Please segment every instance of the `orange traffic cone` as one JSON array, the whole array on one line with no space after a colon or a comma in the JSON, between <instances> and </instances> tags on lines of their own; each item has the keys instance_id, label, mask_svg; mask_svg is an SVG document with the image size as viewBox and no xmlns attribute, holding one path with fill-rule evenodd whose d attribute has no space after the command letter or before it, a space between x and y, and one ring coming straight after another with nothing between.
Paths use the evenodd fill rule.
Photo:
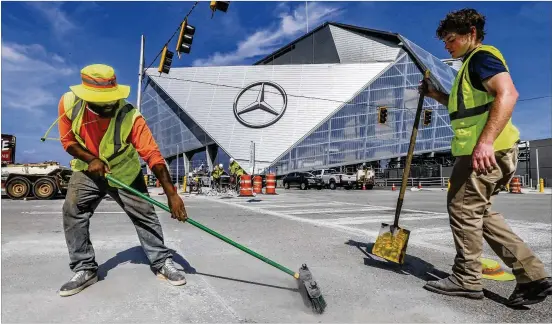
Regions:
<instances>
[{"instance_id":1,"label":"orange traffic cone","mask_svg":"<svg viewBox=\"0 0 552 324\"><path fill-rule=\"evenodd\" d=\"M363 182L362 190L366 190L365 184Z\"/></svg>"},{"instance_id":2,"label":"orange traffic cone","mask_svg":"<svg viewBox=\"0 0 552 324\"><path fill-rule=\"evenodd\" d=\"M422 187L421 182L419 182L418 185L418 189L421 189Z\"/></svg>"},{"instance_id":3,"label":"orange traffic cone","mask_svg":"<svg viewBox=\"0 0 552 324\"><path fill-rule=\"evenodd\" d=\"M393 184L392 187L392 191L395 191L396 189L395 184Z\"/></svg>"}]
</instances>

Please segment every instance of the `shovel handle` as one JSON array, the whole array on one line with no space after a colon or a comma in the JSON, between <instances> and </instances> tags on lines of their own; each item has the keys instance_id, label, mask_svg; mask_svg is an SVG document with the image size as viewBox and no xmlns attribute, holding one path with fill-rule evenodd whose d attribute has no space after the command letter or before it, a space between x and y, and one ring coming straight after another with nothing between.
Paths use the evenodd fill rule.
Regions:
<instances>
[{"instance_id":1,"label":"shovel handle","mask_svg":"<svg viewBox=\"0 0 552 324\"><path fill-rule=\"evenodd\" d=\"M396 208L396 211L394 221L394 228L398 227L398 223L404 199L408 178L410 174L411 163L412 161L415 144L418 132L418 128L420 120L423 107L424 99L424 95L420 94L413 126L412 132L411 134L409 147L406 160L405 167L403 171L403 176ZM426 70L424 74L427 79L429 76L429 70Z\"/></svg>"},{"instance_id":2,"label":"shovel handle","mask_svg":"<svg viewBox=\"0 0 552 324\"><path fill-rule=\"evenodd\" d=\"M200 223L189 218L187 218L186 222L226 242L260 260L275 267L280 270L298 279L299 279L299 274L267 258L232 240L201 224ZM126 190L134 194L160 208L170 213L170 208L166 205L158 201L153 199L120 181L109 174L106 174L106 178L111 181L122 187Z\"/></svg>"}]
</instances>

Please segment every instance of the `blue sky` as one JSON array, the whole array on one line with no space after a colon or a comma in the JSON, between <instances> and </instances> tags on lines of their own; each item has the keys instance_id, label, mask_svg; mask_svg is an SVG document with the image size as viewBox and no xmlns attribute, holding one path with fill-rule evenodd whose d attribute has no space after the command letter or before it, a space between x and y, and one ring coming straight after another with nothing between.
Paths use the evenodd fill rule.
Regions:
<instances>
[{"instance_id":1,"label":"blue sky","mask_svg":"<svg viewBox=\"0 0 552 324\"><path fill-rule=\"evenodd\" d=\"M2 133L17 135L17 162L59 161L66 165L70 158L57 141L40 142L40 138L57 116L57 104L60 97L71 85L80 83L79 70L88 64L101 63L112 65L118 74L118 82L132 86L130 101L134 103L136 98L140 35L144 34L146 38L145 62L148 66L194 3L192 2L1 2L2 32L2 83L1 93ZM551 138L552 113L551 88L552 55L550 47L552 3L538 2L309 2L309 29L314 28L327 20L400 33L439 58L449 58L442 44L435 36L435 30L439 22L449 11L469 6L477 9L487 17L487 36L484 42L498 47L506 58L521 99L548 96L543 99L522 101L516 106L513 121L520 128L523 139ZM205 65L248 65L306 32L305 13L305 2L246 2L232 1L227 13L217 12L212 20L208 2L199 2L189 20L196 30L191 54L173 62L173 67ZM169 48L174 51L176 36ZM58 137L57 128L49 136Z\"/></svg>"}]
</instances>

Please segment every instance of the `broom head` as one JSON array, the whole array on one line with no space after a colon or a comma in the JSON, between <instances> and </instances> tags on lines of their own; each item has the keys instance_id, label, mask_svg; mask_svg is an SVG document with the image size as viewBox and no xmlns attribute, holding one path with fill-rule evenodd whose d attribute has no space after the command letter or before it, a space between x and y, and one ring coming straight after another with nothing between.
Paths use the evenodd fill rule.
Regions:
<instances>
[{"instance_id":1,"label":"broom head","mask_svg":"<svg viewBox=\"0 0 552 324\"><path fill-rule=\"evenodd\" d=\"M320 288L316 282L313 278L312 274L308 268L306 264L303 264L299 270L298 288L306 306L310 306L315 313L322 314L324 311L327 305L321 293Z\"/></svg>"},{"instance_id":2,"label":"broom head","mask_svg":"<svg viewBox=\"0 0 552 324\"><path fill-rule=\"evenodd\" d=\"M408 242L410 231L405 229L384 223L382 223L378 236L372 250L372 254L392 262L403 264Z\"/></svg>"}]
</instances>

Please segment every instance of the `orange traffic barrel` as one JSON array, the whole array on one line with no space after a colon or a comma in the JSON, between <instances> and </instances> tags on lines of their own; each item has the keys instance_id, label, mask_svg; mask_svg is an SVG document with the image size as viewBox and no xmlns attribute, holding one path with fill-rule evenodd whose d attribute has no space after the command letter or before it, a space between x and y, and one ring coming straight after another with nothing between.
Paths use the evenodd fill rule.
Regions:
<instances>
[{"instance_id":1,"label":"orange traffic barrel","mask_svg":"<svg viewBox=\"0 0 552 324\"><path fill-rule=\"evenodd\" d=\"M265 194L271 194L275 195L276 193L276 178L275 174L267 174L266 177L266 183Z\"/></svg>"},{"instance_id":2,"label":"orange traffic barrel","mask_svg":"<svg viewBox=\"0 0 552 324\"><path fill-rule=\"evenodd\" d=\"M510 193L522 194L521 193L521 184L519 178L520 177L515 177L511 180L510 185Z\"/></svg>"},{"instance_id":3,"label":"orange traffic barrel","mask_svg":"<svg viewBox=\"0 0 552 324\"><path fill-rule=\"evenodd\" d=\"M249 196L253 196L253 194L251 182L251 176L246 174L241 175L240 186L240 197Z\"/></svg>"},{"instance_id":4,"label":"orange traffic barrel","mask_svg":"<svg viewBox=\"0 0 552 324\"><path fill-rule=\"evenodd\" d=\"M253 192L258 194L261 193L262 193L262 177L258 175L253 177Z\"/></svg>"}]
</instances>

